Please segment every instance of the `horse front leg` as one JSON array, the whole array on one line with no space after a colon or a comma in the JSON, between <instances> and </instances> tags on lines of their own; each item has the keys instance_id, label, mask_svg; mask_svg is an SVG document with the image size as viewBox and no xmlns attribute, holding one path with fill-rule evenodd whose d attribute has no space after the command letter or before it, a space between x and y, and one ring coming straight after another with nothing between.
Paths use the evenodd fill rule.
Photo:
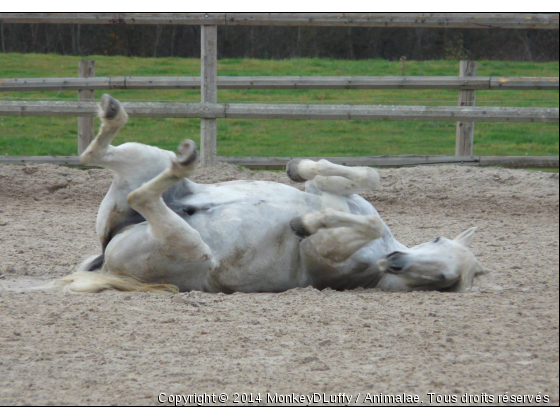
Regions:
<instances>
[{"instance_id":1,"label":"horse front leg","mask_svg":"<svg viewBox=\"0 0 560 420\"><path fill-rule=\"evenodd\" d=\"M330 288L340 290L351 289L358 287L373 287L378 280L374 273L379 271L369 249L368 244L383 236L385 229L384 223L376 215L355 215L331 210L317 213L310 213L292 220L291 227L297 235L304 238L300 244L300 255L302 267L307 283L319 289Z\"/></svg>"},{"instance_id":2,"label":"horse front leg","mask_svg":"<svg viewBox=\"0 0 560 420\"><path fill-rule=\"evenodd\" d=\"M289 178L296 182L304 182L308 181L307 189L315 190L316 187L323 191L342 196L347 196L369 190L377 189L380 185L380 178L378 173L375 169L367 167L350 167L334 164L326 160L321 160L317 162L307 159L294 159L288 163L286 170Z\"/></svg>"},{"instance_id":3,"label":"horse front leg","mask_svg":"<svg viewBox=\"0 0 560 420\"><path fill-rule=\"evenodd\" d=\"M316 257L330 263L339 263L347 259L370 242L381 237L385 231L385 225L377 215L355 215L333 210L326 210L318 213L308 213L291 221L291 227L296 235L306 238L302 243L302 248L308 254L314 254L307 256Z\"/></svg>"}]
</instances>

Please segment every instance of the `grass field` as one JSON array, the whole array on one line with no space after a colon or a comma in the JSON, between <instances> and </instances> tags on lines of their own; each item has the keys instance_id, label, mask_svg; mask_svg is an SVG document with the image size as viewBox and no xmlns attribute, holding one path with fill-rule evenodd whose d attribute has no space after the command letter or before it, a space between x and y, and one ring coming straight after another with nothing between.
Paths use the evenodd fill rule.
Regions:
<instances>
[{"instance_id":1,"label":"grass field","mask_svg":"<svg viewBox=\"0 0 560 420\"><path fill-rule=\"evenodd\" d=\"M454 154L455 140L455 122L323 121L255 120L219 120L218 125L218 154L224 156L355 156L389 154ZM440 106L457 104L457 91L436 90L220 90L219 102L271 103L423 105ZM224 76L399 76L404 73L400 63L382 60L351 61L322 59L259 60L243 59L219 60L218 74ZM17 155L76 155L77 122L75 118L25 117L0 117L0 154ZM535 123L475 123L475 155L559 155L559 125ZM200 60L172 58L155 59L95 56L97 76L200 76ZM199 119L132 119L119 135L116 142L137 141L173 150L181 139L190 138L198 141L200 130ZM51 77L76 77L79 57L31 54L0 54L0 78ZM559 91L478 91L476 100L478 106L514 106L559 107ZM545 63L479 61L478 74L482 76L537 76L559 77L559 62ZM112 95L123 101L169 101L200 102L200 92L191 90L145 91L111 91ZM406 62L404 74L408 76L449 76L458 75L458 61ZM0 92L0 100L77 100L77 92ZM106 92L98 91L96 97Z\"/></svg>"}]
</instances>

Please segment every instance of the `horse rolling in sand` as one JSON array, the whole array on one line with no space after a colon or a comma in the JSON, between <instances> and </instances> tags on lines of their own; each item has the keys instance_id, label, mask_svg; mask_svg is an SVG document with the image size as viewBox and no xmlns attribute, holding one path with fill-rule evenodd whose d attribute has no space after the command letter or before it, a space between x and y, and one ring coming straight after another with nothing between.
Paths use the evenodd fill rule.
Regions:
<instances>
[{"instance_id":1,"label":"horse rolling in sand","mask_svg":"<svg viewBox=\"0 0 560 420\"><path fill-rule=\"evenodd\" d=\"M333 164L327 161L293 160L287 166L288 177L297 182L305 182L305 192L283 184L257 181L237 181L206 185L197 184L187 179L195 169L198 156L195 143L189 139L179 146L177 154L144 144L126 143L116 147L110 145L118 130L126 124L128 116L119 102L105 94L100 105L101 128L97 137L80 157L83 165L107 168L115 172L115 178L100 207L97 218L97 232L103 251L102 256L86 259L77 273L51 283L52 288L76 292L96 292L108 289L127 291L183 292L194 290L209 292L280 292L299 287L330 288L340 290L362 287L396 291L422 290L469 291L475 277L485 271L468 248L476 228L469 229L452 240L441 238L409 249L395 239L372 205L356 193L379 187L379 174L371 168L350 168Z\"/></svg>"}]
</instances>

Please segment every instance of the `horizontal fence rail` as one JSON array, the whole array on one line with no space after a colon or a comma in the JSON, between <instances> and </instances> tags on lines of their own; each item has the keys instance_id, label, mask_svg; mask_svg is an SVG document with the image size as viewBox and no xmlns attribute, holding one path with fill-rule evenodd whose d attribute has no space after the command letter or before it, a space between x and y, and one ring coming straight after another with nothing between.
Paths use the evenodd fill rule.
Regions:
<instances>
[{"instance_id":1,"label":"horizontal fence rail","mask_svg":"<svg viewBox=\"0 0 560 420\"><path fill-rule=\"evenodd\" d=\"M0 20L5 23L94 24L208 25L229 26L249 25L270 26L324 26L357 27L414 28L491 28L514 29L559 29L558 14L506 13L0 13Z\"/></svg>"},{"instance_id":2,"label":"horizontal fence rail","mask_svg":"<svg viewBox=\"0 0 560 420\"><path fill-rule=\"evenodd\" d=\"M547 168L553 167L558 168L559 164L559 158L555 156L550 157L542 156L508 156L504 157L496 156L463 156L465 157L437 155L432 156L420 155L385 155L381 156L347 157L331 157L321 158L311 157L312 160L326 159L337 164L349 166L401 167L406 166L453 164L472 166L491 166ZM281 157L218 157L218 161L246 167L254 169L284 169L291 158Z\"/></svg>"},{"instance_id":3,"label":"horizontal fence rail","mask_svg":"<svg viewBox=\"0 0 560 420\"><path fill-rule=\"evenodd\" d=\"M222 76L217 78L217 89L224 89L443 89L482 90L559 90L559 78L549 77L460 77L454 76L432 77L417 76L407 77L297 77L244 77ZM122 77L28 78L14 79L0 79L0 91L63 91L87 89L96 90L121 90L130 89L134 90L169 89L201 89L201 77L138 77L124 76Z\"/></svg>"},{"instance_id":4,"label":"horizontal fence rail","mask_svg":"<svg viewBox=\"0 0 560 420\"><path fill-rule=\"evenodd\" d=\"M308 158L313 160L326 159L337 164L351 166L399 167L408 166L450 164L472 166L499 166L521 168L559 168L559 158L555 156L466 156L462 157L438 155L434 156L412 155L384 155L382 156L347 157L328 157L322 158L314 157ZM217 161L242 166L253 169L272 169L283 170L292 157L217 157ZM74 166L81 166L80 158L76 156L0 156L0 164L54 164Z\"/></svg>"},{"instance_id":5,"label":"horizontal fence rail","mask_svg":"<svg viewBox=\"0 0 560 420\"><path fill-rule=\"evenodd\" d=\"M436 107L422 106L319 105L236 104L186 103L133 103L122 103L129 116L143 118L203 118L270 119L350 120L423 121L471 121L494 122L537 122L550 123L559 122L559 108L549 108L467 107L443 106ZM97 115L98 109L97 104L90 102L13 101L0 101L0 115L11 116L56 116L93 117Z\"/></svg>"}]
</instances>

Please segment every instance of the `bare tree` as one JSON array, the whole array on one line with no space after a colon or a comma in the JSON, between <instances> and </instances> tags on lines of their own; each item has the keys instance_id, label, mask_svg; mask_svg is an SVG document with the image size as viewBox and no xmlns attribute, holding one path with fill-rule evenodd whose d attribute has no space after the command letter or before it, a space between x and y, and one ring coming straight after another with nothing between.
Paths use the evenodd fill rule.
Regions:
<instances>
[{"instance_id":1,"label":"bare tree","mask_svg":"<svg viewBox=\"0 0 560 420\"><path fill-rule=\"evenodd\" d=\"M157 57L157 52L159 45L160 40L162 32L162 25L157 25L156 28L156 35L155 40L153 53L153 57Z\"/></svg>"},{"instance_id":2,"label":"bare tree","mask_svg":"<svg viewBox=\"0 0 560 420\"><path fill-rule=\"evenodd\" d=\"M0 39L2 51L4 54L6 51L5 47L4 32L4 25L2 21L0 21Z\"/></svg>"}]
</instances>

